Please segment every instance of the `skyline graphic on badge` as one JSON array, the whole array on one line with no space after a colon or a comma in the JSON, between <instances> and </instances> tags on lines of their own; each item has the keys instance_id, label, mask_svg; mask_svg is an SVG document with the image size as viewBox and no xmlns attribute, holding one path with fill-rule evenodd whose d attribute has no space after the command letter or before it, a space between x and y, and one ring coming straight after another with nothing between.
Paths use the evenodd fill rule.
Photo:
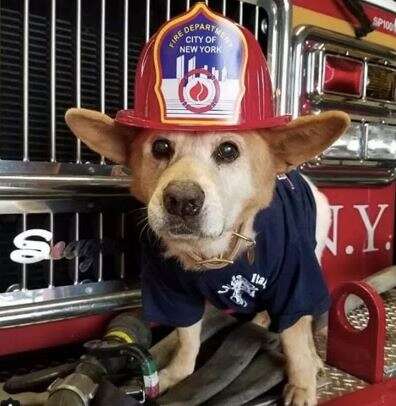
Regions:
<instances>
[{"instance_id":1,"label":"skyline graphic on badge","mask_svg":"<svg viewBox=\"0 0 396 406\"><path fill-rule=\"evenodd\" d=\"M237 25L225 18L210 11L205 4L197 3L188 13L167 23L160 31L155 42L156 92L161 110L161 122L200 124L204 125L212 122L229 124L235 122L238 118L241 101L245 90L244 81L247 59L247 45L243 34Z\"/></svg>"}]
</instances>

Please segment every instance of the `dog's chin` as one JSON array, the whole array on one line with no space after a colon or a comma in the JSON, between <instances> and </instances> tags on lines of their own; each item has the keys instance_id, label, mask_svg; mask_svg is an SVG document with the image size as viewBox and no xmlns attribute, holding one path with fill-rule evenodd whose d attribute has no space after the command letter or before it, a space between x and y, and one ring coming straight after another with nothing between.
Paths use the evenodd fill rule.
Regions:
<instances>
[{"instance_id":1,"label":"dog's chin","mask_svg":"<svg viewBox=\"0 0 396 406\"><path fill-rule=\"evenodd\" d=\"M166 230L164 230L166 235L169 237L167 238L176 239L196 239L199 235L200 234L199 230L195 230L195 229L183 223L179 224L168 226ZM162 234L164 233L163 231Z\"/></svg>"},{"instance_id":2,"label":"dog's chin","mask_svg":"<svg viewBox=\"0 0 396 406\"><path fill-rule=\"evenodd\" d=\"M223 229L219 231L210 232L206 231L199 227L195 226L191 226L187 224L183 223L167 225L157 231L158 236L166 240L181 241L188 241L211 240L215 240L221 237L224 233Z\"/></svg>"}]
</instances>

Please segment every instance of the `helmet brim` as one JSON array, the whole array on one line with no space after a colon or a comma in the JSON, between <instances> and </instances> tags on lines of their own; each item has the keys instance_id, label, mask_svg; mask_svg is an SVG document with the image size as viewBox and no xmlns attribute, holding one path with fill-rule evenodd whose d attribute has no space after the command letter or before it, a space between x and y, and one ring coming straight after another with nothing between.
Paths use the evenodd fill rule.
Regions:
<instances>
[{"instance_id":1,"label":"helmet brim","mask_svg":"<svg viewBox=\"0 0 396 406\"><path fill-rule=\"evenodd\" d=\"M209 132L207 131L233 131L256 130L268 128L282 127L288 124L291 120L291 115L286 115L268 118L264 120L250 121L247 123L223 124L216 124L215 122L212 124L199 125L176 123L164 123L153 121L137 116L132 108L125 110L120 110L117 114L115 120L119 124L132 127L157 130L180 131Z\"/></svg>"}]
</instances>

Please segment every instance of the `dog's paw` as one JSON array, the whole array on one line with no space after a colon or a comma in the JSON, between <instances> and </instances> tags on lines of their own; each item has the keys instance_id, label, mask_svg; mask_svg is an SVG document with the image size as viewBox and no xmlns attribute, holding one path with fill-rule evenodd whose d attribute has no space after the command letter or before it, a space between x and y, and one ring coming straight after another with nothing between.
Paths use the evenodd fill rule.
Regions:
<instances>
[{"instance_id":1,"label":"dog's paw","mask_svg":"<svg viewBox=\"0 0 396 406\"><path fill-rule=\"evenodd\" d=\"M289 383L285 387L283 395L284 397L284 402L285 406L317 406L317 400L315 390L310 388L301 388Z\"/></svg>"},{"instance_id":2,"label":"dog's paw","mask_svg":"<svg viewBox=\"0 0 396 406\"><path fill-rule=\"evenodd\" d=\"M164 393L166 391L177 383L176 381L171 375L167 369L162 369L159 373L159 384L160 394Z\"/></svg>"}]
</instances>

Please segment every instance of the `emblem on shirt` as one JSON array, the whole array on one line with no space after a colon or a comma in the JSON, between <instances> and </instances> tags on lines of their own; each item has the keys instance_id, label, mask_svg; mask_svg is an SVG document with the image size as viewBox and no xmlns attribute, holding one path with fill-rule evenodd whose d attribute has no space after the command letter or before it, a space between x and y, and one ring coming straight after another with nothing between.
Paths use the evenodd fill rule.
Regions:
<instances>
[{"instance_id":1,"label":"emblem on shirt","mask_svg":"<svg viewBox=\"0 0 396 406\"><path fill-rule=\"evenodd\" d=\"M248 303L243 296L247 295L251 298L255 297L257 291L259 291L259 287L255 286L255 284L260 286L262 289L266 289L267 279L255 273L252 276L251 282L249 281L241 275L233 275L230 284L223 285L221 289L216 292L220 294L225 294L229 292L232 292L230 299L237 304L246 308Z\"/></svg>"}]
</instances>

